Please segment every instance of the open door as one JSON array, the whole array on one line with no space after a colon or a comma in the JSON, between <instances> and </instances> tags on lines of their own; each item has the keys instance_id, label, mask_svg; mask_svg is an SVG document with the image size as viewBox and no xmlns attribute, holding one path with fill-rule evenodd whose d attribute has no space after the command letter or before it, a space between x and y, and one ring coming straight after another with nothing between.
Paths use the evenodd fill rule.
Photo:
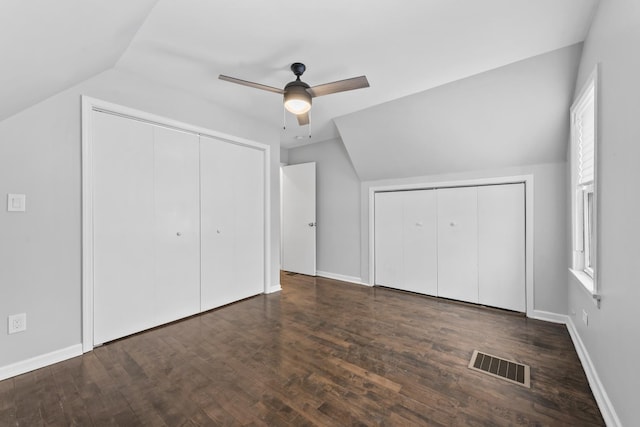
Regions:
<instances>
[{"instance_id":1,"label":"open door","mask_svg":"<svg viewBox=\"0 0 640 427\"><path fill-rule=\"evenodd\" d=\"M286 271L316 276L316 164L313 162L282 167L282 269Z\"/></svg>"}]
</instances>

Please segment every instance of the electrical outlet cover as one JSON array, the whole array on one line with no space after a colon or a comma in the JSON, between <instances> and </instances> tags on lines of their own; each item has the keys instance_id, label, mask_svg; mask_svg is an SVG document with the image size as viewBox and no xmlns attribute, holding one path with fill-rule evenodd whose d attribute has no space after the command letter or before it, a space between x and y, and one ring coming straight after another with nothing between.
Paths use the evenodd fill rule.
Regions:
<instances>
[{"instance_id":1,"label":"electrical outlet cover","mask_svg":"<svg viewBox=\"0 0 640 427\"><path fill-rule=\"evenodd\" d=\"M26 194L7 194L7 211L12 212L26 212Z\"/></svg>"},{"instance_id":2,"label":"electrical outlet cover","mask_svg":"<svg viewBox=\"0 0 640 427\"><path fill-rule=\"evenodd\" d=\"M8 316L8 333L11 334L21 332L26 330L26 313L19 314L13 315Z\"/></svg>"}]
</instances>

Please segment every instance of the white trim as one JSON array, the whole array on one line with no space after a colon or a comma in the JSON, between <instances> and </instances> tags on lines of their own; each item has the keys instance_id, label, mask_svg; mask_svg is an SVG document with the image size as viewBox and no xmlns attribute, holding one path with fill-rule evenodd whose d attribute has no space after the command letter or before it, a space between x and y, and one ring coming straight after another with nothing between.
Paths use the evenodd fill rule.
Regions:
<instances>
[{"instance_id":1,"label":"white trim","mask_svg":"<svg viewBox=\"0 0 640 427\"><path fill-rule=\"evenodd\" d=\"M317 271L315 275L322 277L336 280L346 282L367 286L371 286L370 284L363 282L361 278L359 277L344 275L333 273L322 271Z\"/></svg>"},{"instance_id":2,"label":"white trim","mask_svg":"<svg viewBox=\"0 0 640 427\"><path fill-rule=\"evenodd\" d=\"M594 304L598 308L600 308L601 295L594 291L594 280L592 276L588 275L585 271L569 268L569 271L574 277L582 286L578 286L583 292L591 298Z\"/></svg>"},{"instance_id":3,"label":"white trim","mask_svg":"<svg viewBox=\"0 0 640 427\"><path fill-rule=\"evenodd\" d=\"M266 144L230 135L127 107L82 95L82 258L82 351L87 352L93 350L93 195L92 135L93 125L92 112L96 111L121 116L180 131L213 138L234 144L255 148L264 152L264 286L263 293L268 294L280 290L280 285L271 285L271 147Z\"/></svg>"},{"instance_id":4,"label":"white trim","mask_svg":"<svg viewBox=\"0 0 640 427\"><path fill-rule=\"evenodd\" d=\"M266 290L265 290L264 294L269 294L278 292L282 291L282 289L280 283L273 285Z\"/></svg>"},{"instance_id":5,"label":"white trim","mask_svg":"<svg viewBox=\"0 0 640 427\"><path fill-rule=\"evenodd\" d=\"M561 324L567 324L569 318L567 315L550 312L539 310L534 310L531 316L527 316L533 319L554 323Z\"/></svg>"},{"instance_id":6,"label":"white trim","mask_svg":"<svg viewBox=\"0 0 640 427\"><path fill-rule=\"evenodd\" d=\"M591 360L587 350L579 335L572 318L568 317L566 325L571 338L586 375L589 384L597 404L607 426L612 427L617 427L622 425L603 385Z\"/></svg>"},{"instance_id":7,"label":"white trim","mask_svg":"<svg viewBox=\"0 0 640 427\"><path fill-rule=\"evenodd\" d=\"M91 131L93 127L92 99L82 96L82 139L81 143L82 179L82 223L81 227L82 237L82 261L81 265L82 271L82 351L87 352L93 349L93 332L94 328L93 307L93 228L93 193L91 184L93 180L92 151L93 146L90 142Z\"/></svg>"},{"instance_id":8,"label":"white trim","mask_svg":"<svg viewBox=\"0 0 640 427\"><path fill-rule=\"evenodd\" d=\"M593 364L586 348L573 321L572 317L566 315L537 310L534 310L533 315L529 316L534 319L566 325L568 331L575 349L580 361L597 404L607 426L612 427L622 426L620 421Z\"/></svg>"},{"instance_id":9,"label":"white trim","mask_svg":"<svg viewBox=\"0 0 640 427\"><path fill-rule=\"evenodd\" d=\"M264 144L259 144L264 151L264 207L264 271L264 294L275 292L272 290L271 277L271 198L271 146Z\"/></svg>"},{"instance_id":10,"label":"white trim","mask_svg":"<svg viewBox=\"0 0 640 427\"><path fill-rule=\"evenodd\" d=\"M51 365L74 357L81 356L83 352L83 348L81 344L76 344L65 348L61 349L18 362L6 366L0 367L0 381L9 378Z\"/></svg>"},{"instance_id":11,"label":"white trim","mask_svg":"<svg viewBox=\"0 0 640 427\"><path fill-rule=\"evenodd\" d=\"M535 306L534 295L534 207L534 178L532 174L526 175L506 176L450 181L432 182L409 184L400 184L369 187L368 202L369 226L369 285L373 286L375 282L375 244L374 201L375 193L385 191L415 190L473 186L524 183L525 187L525 274L526 300L526 316L534 317Z\"/></svg>"}]
</instances>

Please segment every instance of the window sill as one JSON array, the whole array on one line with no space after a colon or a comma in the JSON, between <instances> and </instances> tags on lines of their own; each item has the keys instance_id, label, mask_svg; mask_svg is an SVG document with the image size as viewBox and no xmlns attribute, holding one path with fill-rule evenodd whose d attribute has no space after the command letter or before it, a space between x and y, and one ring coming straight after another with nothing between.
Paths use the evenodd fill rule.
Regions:
<instances>
[{"instance_id":1,"label":"window sill","mask_svg":"<svg viewBox=\"0 0 640 427\"><path fill-rule=\"evenodd\" d=\"M583 271L569 268L569 270L582 286L579 286L590 296L591 296L596 306L599 307L600 303L600 296L595 292L594 287L594 282L593 278Z\"/></svg>"}]
</instances>

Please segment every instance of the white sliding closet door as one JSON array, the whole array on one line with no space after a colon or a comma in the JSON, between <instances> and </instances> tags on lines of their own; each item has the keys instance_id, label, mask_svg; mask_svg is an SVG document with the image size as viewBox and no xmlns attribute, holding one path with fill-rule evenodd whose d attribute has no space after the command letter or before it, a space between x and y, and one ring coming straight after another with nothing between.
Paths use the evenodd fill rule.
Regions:
<instances>
[{"instance_id":1,"label":"white sliding closet door","mask_svg":"<svg viewBox=\"0 0 640 427\"><path fill-rule=\"evenodd\" d=\"M478 303L478 229L477 206L477 187L463 187L461 188L437 189L438 219L438 296L463 301Z\"/></svg>"},{"instance_id":2,"label":"white sliding closet door","mask_svg":"<svg viewBox=\"0 0 640 427\"><path fill-rule=\"evenodd\" d=\"M437 262L438 258L437 247L437 215L436 194L435 190L402 191L403 197L403 278L402 289L415 292L436 296L438 287Z\"/></svg>"},{"instance_id":3,"label":"white sliding closet door","mask_svg":"<svg viewBox=\"0 0 640 427\"><path fill-rule=\"evenodd\" d=\"M125 336L155 326L153 305L154 283L151 276L155 268L154 222L149 220L154 217L153 164L153 128L147 124L103 113L93 113L94 135L93 147L94 239L94 345Z\"/></svg>"},{"instance_id":4,"label":"white sliding closet door","mask_svg":"<svg viewBox=\"0 0 640 427\"><path fill-rule=\"evenodd\" d=\"M416 190L410 191L381 192L375 194L375 284L431 295L437 295L437 247L436 198L434 190Z\"/></svg>"},{"instance_id":5,"label":"white sliding closet door","mask_svg":"<svg viewBox=\"0 0 640 427\"><path fill-rule=\"evenodd\" d=\"M264 279L264 153L260 150L245 147L207 137L201 137L200 149L201 197L201 310L207 310L261 293L263 289Z\"/></svg>"},{"instance_id":6,"label":"white sliding closet door","mask_svg":"<svg viewBox=\"0 0 640 427\"><path fill-rule=\"evenodd\" d=\"M375 284L396 288L401 288L402 284L403 271L403 192L380 192L375 194L375 226Z\"/></svg>"},{"instance_id":7,"label":"white sliding closet door","mask_svg":"<svg viewBox=\"0 0 640 427\"><path fill-rule=\"evenodd\" d=\"M159 325L198 313L200 309L200 266L199 203L199 154L198 139L196 135L154 126L154 169L155 235L156 262L155 269L155 305L156 321Z\"/></svg>"},{"instance_id":8,"label":"white sliding closet door","mask_svg":"<svg viewBox=\"0 0 640 427\"><path fill-rule=\"evenodd\" d=\"M94 142L93 146L94 188L94 344L99 344L199 312L199 222L198 199L198 140L196 136L105 113L94 113Z\"/></svg>"},{"instance_id":9,"label":"white sliding closet door","mask_svg":"<svg viewBox=\"0 0 640 427\"><path fill-rule=\"evenodd\" d=\"M524 191L524 183L517 184L484 186L478 188L478 220L479 288L479 303L486 305L508 309L522 312L526 311L525 284L525 221L524 210L525 206Z\"/></svg>"}]
</instances>

